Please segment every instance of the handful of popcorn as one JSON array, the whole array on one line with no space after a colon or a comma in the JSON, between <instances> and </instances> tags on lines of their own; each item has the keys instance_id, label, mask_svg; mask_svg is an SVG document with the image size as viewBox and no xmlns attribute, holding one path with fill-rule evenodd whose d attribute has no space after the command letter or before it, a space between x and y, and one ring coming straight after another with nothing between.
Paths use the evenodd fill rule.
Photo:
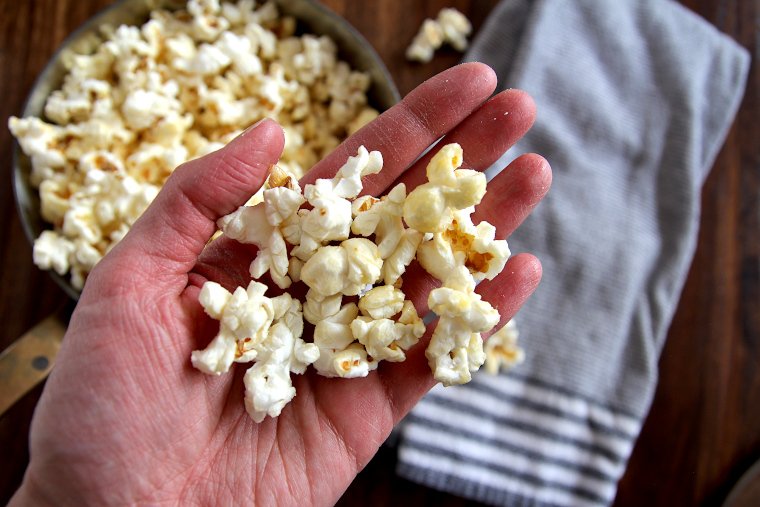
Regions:
<instances>
[{"instance_id":1,"label":"handful of popcorn","mask_svg":"<svg viewBox=\"0 0 760 507\"><path fill-rule=\"evenodd\" d=\"M289 375L304 373L310 364L322 376L350 378L367 376L382 361L401 362L427 330L414 305L402 292L402 276L415 258L424 269L443 284L429 293L428 306L439 318L425 354L435 379L446 385L466 383L486 360L481 333L490 331L501 321L498 311L474 291L477 281L494 278L502 270L510 254L506 240L495 240L495 227L487 222L473 224L471 216L487 191L485 174L462 168L462 148L455 143L441 147L427 166L427 182L408 193L402 182L382 197L360 196L363 176L380 172L383 164L382 153L361 147L330 179L320 179L301 190L295 176L275 166L257 204L243 207L217 221L220 229L232 239L259 247L250 267L251 282L230 292L211 280L203 285L199 299L207 314L220 322L219 332L206 349L192 352L192 365L205 373L217 375L228 372L233 362L254 363L245 374L245 408L257 423L268 415L275 418L296 393ZM281 290L303 283L307 289L303 303L287 293L267 298L265 285L257 280L267 272ZM312 343L303 340L304 320L314 326Z\"/></svg>"},{"instance_id":2,"label":"handful of popcorn","mask_svg":"<svg viewBox=\"0 0 760 507\"><path fill-rule=\"evenodd\" d=\"M68 70L61 89L53 92L46 101L44 112L47 119L10 117L9 128L32 163L30 182L39 189L42 219L53 226L34 242L34 262L41 268L71 275L71 285L80 290L90 270L125 234L154 198L169 175L181 163L219 149L248 126L265 117L275 119L285 130L285 148L280 164L291 173L300 176L347 137L379 114L367 103L370 75L354 70L337 56L337 46L328 36L296 35L296 19L281 15L272 1L258 5L252 0L222 3L217 0L189 0L185 10L152 12L150 21L141 26L103 27L103 41L92 54L68 54L65 63Z\"/></svg>"}]
</instances>

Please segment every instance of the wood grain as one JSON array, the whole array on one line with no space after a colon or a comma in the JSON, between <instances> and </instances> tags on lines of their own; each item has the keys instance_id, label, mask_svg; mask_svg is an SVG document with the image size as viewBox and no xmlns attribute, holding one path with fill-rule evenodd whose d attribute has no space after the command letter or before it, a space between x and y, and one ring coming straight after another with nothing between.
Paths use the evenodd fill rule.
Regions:
<instances>
[{"instance_id":1,"label":"wood grain","mask_svg":"<svg viewBox=\"0 0 760 507\"><path fill-rule=\"evenodd\" d=\"M697 252L660 361L660 379L654 403L619 489L617 506L641 505L643 499L657 499L655 505L720 505L738 479L760 456L760 269L760 198L760 71L757 66L759 51L760 1L687 1L686 5L747 48L753 57L747 90L736 121L703 189L701 225Z\"/></svg>"},{"instance_id":2,"label":"wood grain","mask_svg":"<svg viewBox=\"0 0 760 507\"><path fill-rule=\"evenodd\" d=\"M760 456L760 325L760 74L754 62L746 95L736 121L704 187L701 226L698 249L660 362L660 381L652 409L620 487L615 505L719 505L740 475ZM31 262L31 250L15 211L11 180L12 139L5 126L9 115L19 114L35 78L65 36L109 2L102 0L0 0L0 66L4 73L0 83L0 171L0 210L7 219L0 222L0 283L1 349L66 302L66 297L47 275L38 271ZM350 20L378 50L403 94L437 72L457 63L461 55L447 49L428 65L410 64L403 59L403 51L424 18L433 16L444 6L457 6L479 28L496 0L440 0L359 2L354 0L323 0L325 4ZM462 499L431 490L395 477L395 453L384 448L346 492L339 505L434 504L448 506L478 505ZM21 400L0 419L0 503L4 504L19 484L28 459L27 436L34 405L41 391L40 387ZM760 0L683 0L684 4L760 57Z\"/></svg>"}]
</instances>

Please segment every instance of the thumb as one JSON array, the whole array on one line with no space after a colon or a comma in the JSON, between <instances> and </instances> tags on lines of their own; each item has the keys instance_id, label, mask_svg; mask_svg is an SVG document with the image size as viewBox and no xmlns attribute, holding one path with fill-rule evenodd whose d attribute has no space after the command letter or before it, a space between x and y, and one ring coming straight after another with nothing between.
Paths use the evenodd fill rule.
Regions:
<instances>
[{"instance_id":1,"label":"thumb","mask_svg":"<svg viewBox=\"0 0 760 507\"><path fill-rule=\"evenodd\" d=\"M159 277L170 275L186 274L192 269L205 245L216 230L216 220L244 204L261 186L267 177L269 168L278 161L284 146L284 134L280 126L273 120L265 119L251 127L220 150L181 165L175 170L151 205L133 226L129 233L116 248L131 258L143 258L139 263L143 275Z\"/></svg>"}]
</instances>

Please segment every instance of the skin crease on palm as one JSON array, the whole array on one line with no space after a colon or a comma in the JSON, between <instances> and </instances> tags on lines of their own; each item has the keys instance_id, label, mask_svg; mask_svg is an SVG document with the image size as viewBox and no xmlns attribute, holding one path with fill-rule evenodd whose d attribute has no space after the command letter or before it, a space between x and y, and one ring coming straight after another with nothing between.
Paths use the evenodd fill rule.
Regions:
<instances>
[{"instance_id":1,"label":"skin crease on palm","mask_svg":"<svg viewBox=\"0 0 760 507\"><path fill-rule=\"evenodd\" d=\"M91 273L73 316L56 364L35 412L30 435L30 462L22 486L9 505L120 505L131 504L206 505L254 504L269 505L333 505L400 420L434 383L423 352L432 327L403 363L383 364L366 378L346 380L320 377L312 371L292 377L298 394L279 415L256 425L244 410L242 377L247 365L240 365L227 375L212 378L191 368L190 351L205 347L218 329L218 323L206 316L196 298L205 280L215 280L229 288L247 284L252 248L223 238L204 247L215 230L215 220L239 207L263 183L269 167L277 161L284 143L282 129L269 119L247 130L224 149L179 167L149 209L120 243ZM301 184L332 175L360 145L383 152L384 171L365 179L365 192L380 196L398 182L406 182L408 190L423 182L426 157L413 163L428 146L444 135L444 142L459 142L464 150L464 166L483 170L530 128L536 115L534 103L525 93L511 89L491 97L497 81L491 68L472 62L454 67L426 81L390 110L349 139L310 171ZM495 224L500 238L508 237L547 192L552 178L549 166L539 155L520 156L493 181L474 218ZM504 324L535 289L541 276L540 262L528 253L512 256L499 278L479 285L478 292L500 310ZM426 310L426 295L435 283L419 269L408 270L402 287L422 315Z\"/></svg>"}]
</instances>

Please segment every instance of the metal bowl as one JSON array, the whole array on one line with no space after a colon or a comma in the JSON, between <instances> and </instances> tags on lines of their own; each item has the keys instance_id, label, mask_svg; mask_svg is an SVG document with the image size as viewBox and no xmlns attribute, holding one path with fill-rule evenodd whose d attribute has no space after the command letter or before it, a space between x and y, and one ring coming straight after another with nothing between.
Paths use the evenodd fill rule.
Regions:
<instances>
[{"instance_id":1,"label":"metal bowl","mask_svg":"<svg viewBox=\"0 0 760 507\"><path fill-rule=\"evenodd\" d=\"M353 68L369 73L372 82L368 97L371 105L382 112L400 100L400 95L385 65L366 39L343 18L313 0L275 0L281 13L296 18L298 22L298 32L330 36L337 44L339 57L348 62ZM150 11L159 8L171 10L182 7L186 3L173 0L121 0L93 17L67 38L47 65L36 81L27 100L22 116L44 117L44 107L47 97L62 85L66 70L63 63L70 53L92 53L100 41L98 36L100 27L107 25L117 26L123 24L138 25L147 21ZM19 213L26 236L31 243L50 225L41 219L38 190L30 184L31 163L21 150L19 144L15 141L13 157L14 192ZM80 291L73 287L67 278L49 271L60 287L73 299L78 299Z\"/></svg>"}]
</instances>

